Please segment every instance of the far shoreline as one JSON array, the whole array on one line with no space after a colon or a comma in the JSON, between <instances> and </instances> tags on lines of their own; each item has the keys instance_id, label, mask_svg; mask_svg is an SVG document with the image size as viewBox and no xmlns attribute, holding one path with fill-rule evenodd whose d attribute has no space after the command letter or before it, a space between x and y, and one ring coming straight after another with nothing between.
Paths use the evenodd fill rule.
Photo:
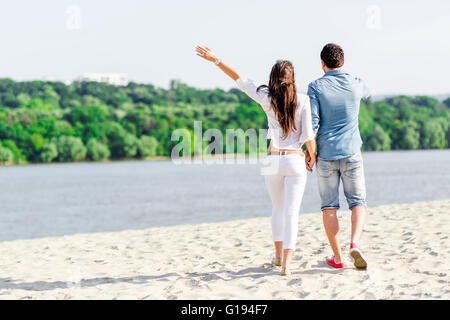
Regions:
<instances>
[{"instance_id":1,"label":"far shoreline","mask_svg":"<svg viewBox=\"0 0 450 320\"><path fill-rule=\"evenodd\" d=\"M136 158L127 158L109 159L97 161L87 160L67 162L53 162L49 163L37 162L24 162L20 163L10 162L0 163L0 167L30 166L39 165L69 164L74 164L81 163L79 164L100 163L113 163L117 162L148 161L150 162L155 161L172 161L172 158L169 156L154 156L156 157ZM251 158L263 156L266 154L256 155L240 154L234 153L232 154L210 155L183 157L178 158L177 160L184 161L188 160L203 159L218 159L222 158L226 159L233 158ZM426 149L404 150L373 151L362 151L363 155L365 153L369 154L372 153L388 153L393 152L397 153L402 152L406 153L431 151L432 152L439 152L450 151L450 147L445 149Z\"/></svg>"}]
</instances>

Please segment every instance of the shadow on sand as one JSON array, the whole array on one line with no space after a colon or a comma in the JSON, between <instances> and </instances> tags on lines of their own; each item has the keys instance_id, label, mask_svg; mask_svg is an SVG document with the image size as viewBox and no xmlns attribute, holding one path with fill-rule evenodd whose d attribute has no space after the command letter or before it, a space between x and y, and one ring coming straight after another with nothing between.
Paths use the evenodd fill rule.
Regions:
<instances>
[{"instance_id":1,"label":"shadow on sand","mask_svg":"<svg viewBox=\"0 0 450 320\"><path fill-rule=\"evenodd\" d=\"M120 283L127 283L139 285L149 283L149 281L173 281L174 277L178 280L211 281L215 280L232 281L236 279L250 277L254 279L270 276L275 276L280 274L280 270L265 265L258 267L251 267L243 269L239 271L221 270L210 272L201 273L195 272L183 274L175 273L169 273L153 276L121 277L117 278L109 277L104 277L88 279L83 279L76 283L61 281L48 282L44 281L26 282L21 282L8 278L0 279L0 291L7 290L47 291L58 289L67 289L73 287L92 287L100 285ZM316 268L299 271L293 271L293 275L312 274L328 273L335 274L343 271L341 270L335 270L325 269L325 265L320 264L311 267Z\"/></svg>"}]
</instances>

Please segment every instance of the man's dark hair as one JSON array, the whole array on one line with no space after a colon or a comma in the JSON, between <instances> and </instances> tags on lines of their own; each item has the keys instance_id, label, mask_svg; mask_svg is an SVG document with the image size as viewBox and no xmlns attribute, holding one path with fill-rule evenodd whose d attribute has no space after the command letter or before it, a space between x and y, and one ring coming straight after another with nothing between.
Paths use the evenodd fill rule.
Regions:
<instances>
[{"instance_id":1,"label":"man's dark hair","mask_svg":"<svg viewBox=\"0 0 450 320\"><path fill-rule=\"evenodd\" d=\"M330 43L326 45L325 45L321 52L321 58L324 62L327 67L331 69L342 67L344 63L344 52L342 48L338 45L336 44Z\"/></svg>"}]
</instances>

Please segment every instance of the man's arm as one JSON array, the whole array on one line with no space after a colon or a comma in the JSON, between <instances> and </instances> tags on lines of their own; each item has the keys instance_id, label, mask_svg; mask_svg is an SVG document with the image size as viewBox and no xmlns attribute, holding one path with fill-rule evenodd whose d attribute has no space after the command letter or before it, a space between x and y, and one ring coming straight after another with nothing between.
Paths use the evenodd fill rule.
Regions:
<instances>
[{"instance_id":1,"label":"man's arm","mask_svg":"<svg viewBox=\"0 0 450 320\"><path fill-rule=\"evenodd\" d=\"M364 99L364 100L370 97L371 96L369 88L366 85L364 81L360 78L356 78L356 79L359 83L361 85L362 95L362 99Z\"/></svg>"}]
</instances>

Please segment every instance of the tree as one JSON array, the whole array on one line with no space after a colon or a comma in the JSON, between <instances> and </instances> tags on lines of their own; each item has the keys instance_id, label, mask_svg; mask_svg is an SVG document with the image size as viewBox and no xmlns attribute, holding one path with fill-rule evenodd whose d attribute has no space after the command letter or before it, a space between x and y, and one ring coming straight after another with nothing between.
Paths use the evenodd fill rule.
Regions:
<instances>
[{"instance_id":1,"label":"tree","mask_svg":"<svg viewBox=\"0 0 450 320\"><path fill-rule=\"evenodd\" d=\"M148 132L150 128L148 127L151 125L151 121L150 117L146 114L146 109L141 107L142 108L134 109L128 111L123 120L129 123L135 124L134 125L134 129L138 136L142 135L143 132ZM129 130L130 132L133 130Z\"/></svg>"},{"instance_id":2,"label":"tree","mask_svg":"<svg viewBox=\"0 0 450 320\"><path fill-rule=\"evenodd\" d=\"M112 158L119 158L124 156L124 137L126 133L126 132L123 128L119 123L111 122L113 123L109 123L106 129L106 133L111 153Z\"/></svg>"},{"instance_id":3,"label":"tree","mask_svg":"<svg viewBox=\"0 0 450 320\"><path fill-rule=\"evenodd\" d=\"M59 82L32 81L18 82L8 79L0 79L0 146L11 151L15 162L28 161L72 161L83 158L83 149L91 160L108 157L113 158L145 157L154 155L169 156L178 142L170 140L175 129L186 129L192 136L194 120L202 121L203 133L210 129L219 129L224 136L227 129L241 129L245 132L249 129L267 128L267 119L261 107L239 89L234 88L226 92L221 89L197 89L179 81L172 81L169 89L157 88L150 84L139 84L131 82L126 86L116 86L94 82L75 82L69 85ZM450 97L442 103L435 99L423 96L397 96L374 102L369 100L360 102L359 127L364 150L410 149L425 148L448 148L450 140ZM207 141L196 143L197 153ZM248 155L250 147L246 140L244 150ZM238 152L235 147L228 152Z\"/></svg>"},{"instance_id":4,"label":"tree","mask_svg":"<svg viewBox=\"0 0 450 320\"><path fill-rule=\"evenodd\" d=\"M91 122L84 125L81 125L80 130L81 131L82 131L81 137L82 136L84 141L88 141L92 138L102 142L107 142L107 129L110 124L109 120L108 122Z\"/></svg>"},{"instance_id":5,"label":"tree","mask_svg":"<svg viewBox=\"0 0 450 320\"><path fill-rule=\"evenodd\" d=\"M123 148L124 156L127 157L133 157L137 155L139 144L139 140L133 135L129 133L126 133L124 137L123 144Z\"/></svg>"},{"instance_id":6,"label":"tree","mask_svg":"<svg viewBox=\"0 0 450 320\"><path fill-rule=\"evenodd\" d=\"M147 136L142 136L140 140L139 141L139 155L142 157L149 157L156 156L156 151L158 143L158 142L155 137Z\"/></svg>"},{"instance_id":7,"label":"tree","mask_svg":"<svg viewBox=\"0 0 450 320\"><path fill-rule=\"evenodd\" d=\"M109 117L109 112L107 107L100 105L100 106L97 105L93 106L85 106L73 108L70 112L66 114L64 118L68 121L73 124L77 122L84 124L91 122L96 122L107 121Z\"/></svg>"},{"instance_id":8,"label":"tree","mask_svg":"<svg viewBox=\"0 0 450 320\"><path fill-rule=\"evenodd\" d=\"M8 139L6 140L5 140L0 144L0 148L3 143L3 146L11 151L13 155L13 160L15 163L19 163L27 160L21 149L17 147L17 146L14 140Z\"/></svg>"},{"instance_id":9,"label":"tree","mask_svg":"<svg viewBox=\"0 0 450 320\"><path fill-rule=\"evenodd\" d=\"M418 124L415 122L411 121L409 122L403 126L402 134L402 138L399 144L400 148L403 149L418 149L420 145L420 134L418 130Z\"/></svg>"},{"instance_id":10,"label":"tree","mask_svg":"<svg viewBox=\"0 0 450 320\"><path fill-rule=\"evenodd\" d=\"M362 139L364 143L363 146L364 149L368 149L369 147L366 143L372 134L374 127L373 117L370 111L366 106L364 102L362 102L360 107L359 118L359 128L361 136Z\"/></svg>"},{"instance_id":11,"label":"tree","mask_svg":"<svg viewBox=\"0 0 450 320\"><path fill-rule=\"evenodd\" d=\"M68 136L62 136L53 140L57 147L58 155L58 159L60 162L79 161L84 160L86 156L86 149L81 139L79 138Z\"/></svg>"},{"instance_id":12,"label":"tree","mask_svg":"<svg viewBox=\"0 0 450 320\"><path fill-rule=\"evenodd\" d=\"M417 96L412 99L412 103L416 105L421 106L432 109L436 109L439 104L439 102L437 99L426 96Z\"/></svg>"},{"instance_id":13,"label":"tree","mask_svg":"<svg viewBox=\"0 0 450 320\"><path fill-rule=\"evenodd\" d=\"M52 85L47 84L45 85L44 86L45 102L57 108L59 107L59 103L60 97L55 91Z\"/></svg>"},{"instance_id":14,"label":"tree","mask_svg":"<svg viewBox=\"0 0 450 320\"><path fill-rule=\"evenodd\" d=\"M430 119L423 124L422 131L422 141L421 145L423 149L443 149L446 145L445 133L439 121L435 119Z\"/></svg>"},{"instance_id":15,"label":"tree","mask_svg":"<svg viewBox=\"0 0 450 320\"><path fill-rule=\"evenodd\" d=\"M38 152L41 150L45 143L45 140L43 136L39 134L35 133L30 136L30 138L31 144L35 151Z\"/></svg>"},{"instance_id":16,"label":"tree","mask_svg":"<svg viewBox=\"0 0 450 320\"><path fill-rule=\"evenodd\" d=\"M436 120L441 126L442 130L444 133L444 140L445 140L443 144L443 148L447 148L450 147L450 118L438 117L440 118L436 118Z\"/></svg>"},{"instance_id":17,"label":"tree","mask_svg":"<svg viewBox=\"0 0 450 320\"><path fill-rule=\"evenodd\" d=\"M17 97L17 101L18 101L20 105L27 105L31 100L30 96L26 93L20 93Z\"/></svg>"},{"instance_id":18,"label":"tree","mask_svg":"<svg viewBox=\"0 0 450 320\"><path fill-rule=\"evenodd\" d=\"M448 108L450 108L450 97L449 97L443 101L443 104Z\"/></svg>"},{"instance_id":19,"label":"tree","mask_svg":"<svg viewBox=\"0 0 450 320\"><path fill-rule=\"evenodd\" d=\"M75 134L74 128L72 126L68 121L62 120L58 120L53 123L50 133L52 137L58 137L64 135L71 136Z\"/></svg>"},{"instance_id":20,"label":"tree","mask_svg":"<svg viewBox=\"0 0 450 320\"><path fill-rule=\"evenodd\" d=\"M56 144L51 142L52 143L48 143L42 148L40 156L41 161L45 163L49 163L53 161L58 155L57 147Z\"/></svg>"},{"instance_id":21,"label":"tree","mask_svg":"<svg viewBox=\"0 0 450 320\"><path fill-rule=\"evenodd\" d=\"M87 148L87 156L92 160L97 161L105 159L108 159L110 155L110 151L108 147L104 144L100 143L100 142L93 138L91 138L88 142L86 146Z\"/></svg>"},{"instance_id":22,"label":"tree","mask_svg":"<svg viewBox=\"0 0 450 320\"><path fill-rule=\"evenodd\" d=\"M4 165L8 162L14 161L13 160L13 153L9 149L0 146L0 162Z\"/></svg>"},{"instance_id":23,"label":"tree","mask_svg":"<svg viewBox=\"0 0 450 320\"><path fill-rule=\"evenodd\" d=\"M390 150L391 139L389 137L379 125L376 125L372 133L367 142L368 147L372 150L377 151L385 151Z\"/></svg>"}]
</instances>

